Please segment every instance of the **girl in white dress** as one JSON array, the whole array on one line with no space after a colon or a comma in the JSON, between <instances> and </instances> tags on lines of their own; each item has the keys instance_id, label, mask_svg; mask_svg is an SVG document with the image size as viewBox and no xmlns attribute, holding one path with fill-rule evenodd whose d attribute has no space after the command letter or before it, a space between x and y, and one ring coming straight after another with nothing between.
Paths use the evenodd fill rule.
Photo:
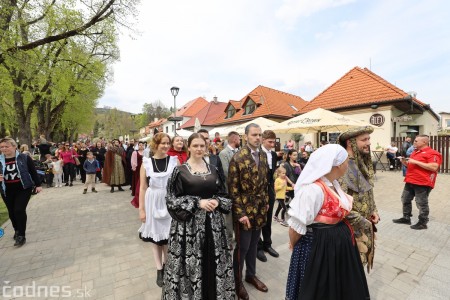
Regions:
<instances>
[{"instance_id":1,"label":"girl in white dress","mask_svg":"<svg viewBox=\"0 0 450 300\"><path fill-rule=\"evenodd\" d=\"M168 156L167 153L171 145L169 136L164 133L158 133L153 138L151 142L151 147L154 154L151 158L143 157L143 162L140 171L139 217L142 222L139 232L143 240L151 242L152 249L157 269L157 278L156 283L161 288L163 284L163 270L167 255L167 247L171 223L171 217L168 212L165 199L167 183L178 161L177 157Z\"/></svg>"}]
</instances>

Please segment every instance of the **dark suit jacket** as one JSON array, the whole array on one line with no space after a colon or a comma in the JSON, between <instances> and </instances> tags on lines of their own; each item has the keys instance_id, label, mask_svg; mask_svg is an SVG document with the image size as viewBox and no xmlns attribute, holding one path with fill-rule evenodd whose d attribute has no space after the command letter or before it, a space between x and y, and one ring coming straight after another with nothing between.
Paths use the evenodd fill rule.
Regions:
<instances>
[{"instance_id":1,"label":"dark suit jacket","mask_svg":"<svg viewBox=\"0 0 450 300\"><path fill-rule=\"evenodd\" d=\"M256 230L261 228L265 225L267 217L267 207L269 203L268 190L268 172L267 157L265 151L259 151L259 165L256 165L250 150L248 147L244 147L236 153L230 161L228 177L228 187L229 195L233 202L233 216L235 222L242 217L247 215L251 224L251 230ZM243 227L244 231L249 228Z\"/></svg>"}]
</instances>

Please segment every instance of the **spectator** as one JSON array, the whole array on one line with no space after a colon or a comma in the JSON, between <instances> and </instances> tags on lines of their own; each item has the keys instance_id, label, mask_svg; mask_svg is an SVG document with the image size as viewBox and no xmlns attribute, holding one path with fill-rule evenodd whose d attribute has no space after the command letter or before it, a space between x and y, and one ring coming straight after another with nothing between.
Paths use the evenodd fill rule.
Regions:
<instances>
[{"instance_id":1,"label":"spectator","mask_svg":"<svg viewBox=\"0 0 450 300\"><path fill-rule=\"evenodd\" d=\"M429 207L428 200L429 194L434 187L437 176L437 172L442 161L442 157L439 152L429 147L429 137L426 135L419 135L415 137L414 144L415 149L408 160L402 157L402 164L408 167L406 172L406 176L404 180L405 184L401 198L403 206L403 217L393 220L394 223L405 224L411 225L412 209L411 201L415 198L416 203L419 210L418 222L409 228L417 230L427 229L427 224L429 220Z\"/></svg>"}]
</instances>

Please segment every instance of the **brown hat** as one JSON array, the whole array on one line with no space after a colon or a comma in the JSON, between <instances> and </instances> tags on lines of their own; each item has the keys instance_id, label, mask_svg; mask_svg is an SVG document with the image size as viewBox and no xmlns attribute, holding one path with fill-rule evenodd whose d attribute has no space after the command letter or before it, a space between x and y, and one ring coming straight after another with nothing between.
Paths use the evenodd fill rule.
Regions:
<instances>
[{"instance_id":1,"label":"brown hat","mask_svg":"<svg viewBox=\"0 0 450 300\"><path fill-rule=\"evenodd\" d=\"M342 144L346 143L344 142L350 139L366 133L370 134L374 131L373 127L369 126L364 126L360 127L357 127L349 129L346 131L340 134L337 140L337 143Z\"/></svg>"}]
</instances>

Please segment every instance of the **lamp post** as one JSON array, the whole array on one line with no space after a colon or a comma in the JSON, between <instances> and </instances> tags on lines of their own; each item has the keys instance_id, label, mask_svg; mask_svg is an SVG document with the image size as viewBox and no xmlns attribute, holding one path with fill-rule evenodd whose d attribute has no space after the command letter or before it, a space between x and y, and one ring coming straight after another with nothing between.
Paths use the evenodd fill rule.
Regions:
<instances>
[{"instance_id":1,"label":"lamp post","mask_svg":"<svg viewBox=\"0 0 450 300\"><path fill-rule=\"evenodd\" d=\"M179 89L179 88L174 86L170 89L172 94L174 98L174 110L173 117L168 119L174 122L174 136L178 135L176 133L177 121L180 121L180 118L177 118L176 115L176 96L178 95Z\"/></svg>"}]
</instances>

